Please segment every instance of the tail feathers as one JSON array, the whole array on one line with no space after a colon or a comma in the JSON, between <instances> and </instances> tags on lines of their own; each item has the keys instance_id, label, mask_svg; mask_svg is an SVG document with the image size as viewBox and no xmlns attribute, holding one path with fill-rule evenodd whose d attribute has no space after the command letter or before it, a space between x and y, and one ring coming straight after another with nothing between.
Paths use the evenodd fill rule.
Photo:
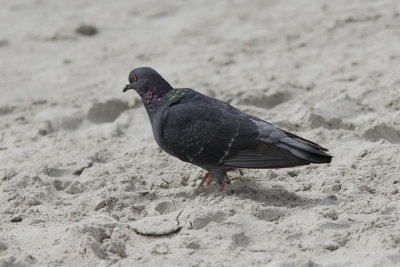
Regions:
<instances>
[{"instance_id":1,"label":"tail feathers","mask_svg":"<svg viewBox=\"0 0 400 267\"><path fill-rule=\"evenodd\" d=\"M271 143L271 137L260 138L260 143L254 146L249 147L246 149L236 149L232 148L229 153L222 162L222 165L231 167L240 168L282 168L306 165L313 163L321 164L322 163L330 163L332 159L331 155L324 151L328 151L316 144L302 138L298 139L292 138L282 133L282 137Z\"/></svg>"},{"instance_id":2,"label":"tail feathers","mask_svg":"<svg viewBox=\"0 0 400 267\"><path fill-rule=\"evenodd\" d=\"M309 162L299 157L294 155L287 149L283 149L270 144L259 144L256 148L252 148L247 150L233 151L232 155L224 160L223 165L236 168L263 168L267 169L272 168L282 168L298 166L304 165L308 165Z\"/></svg>"},{"instance_id":3,"label":"tail feathers","mask_svg":"<svg viewBox=\"0 0 400 267\"><path fill-rule=\"evenodd\" d=\"M318 150L323 151L327 151L329 150L313 142L300 137L292 133L285 131L282 130L287 136L296 140L312 147Z\"/></svg>"},{"instance_id":4,"label":"tail feathers","mask_svg":"<svg viewBox=\"0 0 400 267\"><path fill-rule=\"evenodd\" d=\"M324 148L323 148L316 144L304 139L298 140L288 137L284 137L277 143L275 145L281 148L287 149L289 151L294 155L311 163L330 163L332 159L332 156L324 151L328 151Z\"/></svg>"}]
</instances>

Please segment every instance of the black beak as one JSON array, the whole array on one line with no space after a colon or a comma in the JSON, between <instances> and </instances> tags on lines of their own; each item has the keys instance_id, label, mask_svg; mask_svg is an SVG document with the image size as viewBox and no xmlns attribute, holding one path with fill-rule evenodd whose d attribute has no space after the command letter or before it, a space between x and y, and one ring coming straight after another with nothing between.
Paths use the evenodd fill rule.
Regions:
<instances>
[{"instance_id":1,"label":"black beak","mask_svg":"<svg viewBox=\"0 0 400 267\"><path fill-rule=\"evenodd\" d=\"M127 85L123 88L123 92L125 92L130 89L133 89L133 84L129 84Z\"/></svg>"}]
</instances>

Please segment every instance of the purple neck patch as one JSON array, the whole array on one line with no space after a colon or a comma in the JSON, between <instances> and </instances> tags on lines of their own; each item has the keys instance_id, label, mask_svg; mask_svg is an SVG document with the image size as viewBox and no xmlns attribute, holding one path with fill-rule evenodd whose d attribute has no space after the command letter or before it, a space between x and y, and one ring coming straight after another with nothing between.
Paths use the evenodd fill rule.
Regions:
<instances>
[{"instance_id":1,"label":"purple neck patch","mask_svg":"<svg viewBox=\"0 0 400 267\"><path fill-rule=\"evenodd\" d=\"M163 96L167 92L164 92L164 93L156 88L153 88L151 89L142 95L142 99L144 104L146 108L150 109L154 108L154 107Z\"/></svg>"}]
</instances>

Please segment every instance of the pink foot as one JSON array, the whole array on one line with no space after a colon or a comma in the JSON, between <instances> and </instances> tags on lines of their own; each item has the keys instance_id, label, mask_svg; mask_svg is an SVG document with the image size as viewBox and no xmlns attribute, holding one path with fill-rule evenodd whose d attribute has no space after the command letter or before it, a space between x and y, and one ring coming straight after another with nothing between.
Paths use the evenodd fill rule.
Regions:
<instances>
[{"instance_id":1,"label":"pink foot","mask_svg":"<svg viewBox=\"0 0 400 267\"><path fill-rule=\"evenodd\" d=\"M208 180L207 185L210 185L214 180L214 178L211 174Z\"/></svg>"},{"instance_id":2,"label":"pink foot","mask_svg":"<svg viewBox=\"0 0 400 267\"><path fill-rule=\"evenodd\" d=\"M207 172L203 178L199 186L199 187L203 186L203 185L207 180L207 185L209 185L215 180L213 176L212 176L210 172ZM226 182L227 181L223 181L223 182L220 186L218 192L222 192L224 188L224 186ZM229 171L236 170L234 169L229 169L231 170L227 170Z\"/></svg>"},{"instance_id":3,"label":"pink foot","mask_svg":"<svg viewBox=\"0 0 400 267\"><path fill-rule=\"evenodd\" d=\"M219 188L218 192L222 192L224 188L224 186L226 182L224 181L223 181Z\"/></svg>"},{"instance_id":4,"label":"pink foot","mask_svg":"<svg viewBox=\"0 0 400 267\"><path fill-rule=\"evenodd\" d=\"M200 187L208 180L207 184L209 185L214 179L214 177L210 174L212 173L207 172L209 173L206 173L201 182L199 186Z\"/></svg>"}]
</instances>

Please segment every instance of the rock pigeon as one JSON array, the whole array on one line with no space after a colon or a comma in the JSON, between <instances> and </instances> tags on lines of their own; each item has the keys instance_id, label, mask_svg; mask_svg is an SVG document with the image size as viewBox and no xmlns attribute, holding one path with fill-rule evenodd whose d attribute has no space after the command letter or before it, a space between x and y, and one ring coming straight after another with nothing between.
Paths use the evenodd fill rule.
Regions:
<instances>
[{"instance_id":1,"label":"rock pigeon","mask_svg":"<svg viewBox=\"0 0 400 267\"><path fill-rule=\"evenodd\" d=\"M209 184L215 179L219 186L219 192L223 191L225 183L230 180L227 177L227 171L243 168L264 169L293 167L313 163L330 163L332 158L327 152L328 150L315 143L302 138L292 133L282 130L259 118L243 112L224 102L200 93L188 88L174 88L158 73L154 69L147 67L140 67L131 71L128 78L129 84L124 87L123 92L133 88L140 96L151 122L154 137L157 143L163 150L185 162L189 162L202 168L208 172L201 182L200 187L207 179Z\"/></svg>"}]
</instances>

